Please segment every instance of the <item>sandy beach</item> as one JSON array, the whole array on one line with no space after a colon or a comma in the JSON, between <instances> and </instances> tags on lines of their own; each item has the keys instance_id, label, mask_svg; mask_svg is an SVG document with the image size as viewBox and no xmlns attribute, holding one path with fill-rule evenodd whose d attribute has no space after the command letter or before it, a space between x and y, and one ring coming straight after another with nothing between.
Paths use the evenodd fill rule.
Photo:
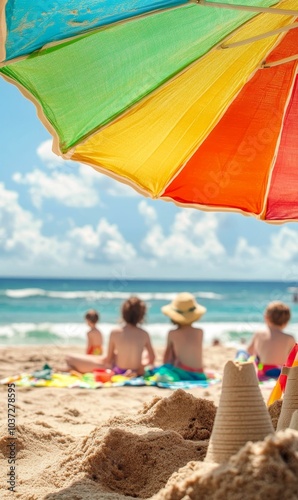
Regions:
<instances>
[{"instance_id":1,"label":"sandy beach","mask_svg":"<svg viewBox=\"0 0 298 500\"><path fill-rule=\"evenodd\" d=\"M271 499L285 498L297 500L298 482L298 432L290 431L276 435L259 444L249 443L225 465L201 463L205 456L221 391L221 383L210 387L175 391L150 387L130 387L104 388L96 390L16 387L17 454L16 461L16 493L8 491L5 466L1 468L0 489L2 498L19 498L25 500L80 500L120 500L136 498L169 499L219 499L225 496L230 499L257 498L268 493ZM1 347L0 364L0 378L26 371L31 372L42 367L46 362L54 366L60 366L66 352L82 352L82 347L38 346ZM204 353L205 367L222 372L226 361L234 358L235 349L223 346L205 347ZM1 402L1 419L0 452L2 463L7 462L9 437L7 431L7 386L0 386ZM250 485L253 476L259 488L259 497ZM271 389L262 387L262 395L266 401ZM276 407L275 415L271 412L273 420L279 415ZM161 351L157 350L160 361Z\"/></svg>"}]
</instances>

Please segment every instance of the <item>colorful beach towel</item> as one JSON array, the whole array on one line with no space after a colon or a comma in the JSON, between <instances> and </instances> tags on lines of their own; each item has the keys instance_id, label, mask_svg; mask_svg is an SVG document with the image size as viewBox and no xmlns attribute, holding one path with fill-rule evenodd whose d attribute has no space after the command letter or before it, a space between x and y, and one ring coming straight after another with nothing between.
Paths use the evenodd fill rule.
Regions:
<instances>
[{"instance_id":1,"label":"colorful beach towel","mask_svg":"<svg viewBox=\"0 0 298 500\"><path fill-rule=\"evenodd\" d=\"M93 373L80 374L76 372L66 373L54 373L49 365L45 365L42 369L31 374L25 373L15 376L5 378L0 381L1 385L12 383L20 387L45 387L68 388L78 388L95 389L111 387L132 386L132 387L149 386L154 386L162 388L176 389L179 388L186 389L196 387L206 387L221 382L221 375L211 370L205 374L197 374L192 372L188 372L170 365L164 365L150 370L146 370L144 377L129 378L122 375L114 375L109 382L96 382Z\"/></svg>"},{"instance_id":2,"label":"colorful beach towel","mask_svg":"<svg viewBox=\"0 0 298 500\"><path fill-rule=\"evenodd\" d=\"M214 372L204 373L198 373L185 370L170 364L165 364L151 369L145 369L144 379L159 387L172 389L179 388L206 387L210 385L219 382L222 377Z\"/></svg>"}]
</instances>

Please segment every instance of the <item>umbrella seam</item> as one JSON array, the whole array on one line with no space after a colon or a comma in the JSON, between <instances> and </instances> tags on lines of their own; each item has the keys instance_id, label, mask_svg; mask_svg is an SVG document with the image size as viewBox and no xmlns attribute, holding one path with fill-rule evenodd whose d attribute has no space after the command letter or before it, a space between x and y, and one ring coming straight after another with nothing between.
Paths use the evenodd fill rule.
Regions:
<instances>
[{"instance_id":1,"label":"umbrella seam","mask_svg":"<svg viewBox=\"0 0 298 500\"><path fill-rule=\"evenodd\" d=\"M223 44L218 48L221 49L228 49L240 46L269 37L279 33L286 32L290 31L290 30L298 27L298 22L291 25L279 28L275 30L269 31L257 36L242 40L238 42L233 42L235 43L225 45Z\"/></svg>"},{"instance_id":2,"label":"umbrella seam","mask_svg":"<svg viewBox=\"0 0 298 500\"><path fill-rule=\"evenodd\" d=\"M298 16L298 10L280 9L273 7L267 7L249 6L238 4L229 4L222 2L223 3L213 2L209 2L205 0L196 0L196 4L208 7L221 8L235 10L241 10L252 11L260 13L267 13L281 15L289 15ZM276 2L276 4L281 4L282 2Z\"/></svg>"},{"instance_id":3,"label":"umbrella seam","mask_svg":"<svg viewBox=\"0 0 298 500\"><path fill-rule=\"evenodd\" d=\"M285 58L275 61L271 63L267 63L265 59L262 64L262 68L264 69L272 67L294 61L298 59L298 54L295 54L295 55Z\"/></svg>"}]
</instances>

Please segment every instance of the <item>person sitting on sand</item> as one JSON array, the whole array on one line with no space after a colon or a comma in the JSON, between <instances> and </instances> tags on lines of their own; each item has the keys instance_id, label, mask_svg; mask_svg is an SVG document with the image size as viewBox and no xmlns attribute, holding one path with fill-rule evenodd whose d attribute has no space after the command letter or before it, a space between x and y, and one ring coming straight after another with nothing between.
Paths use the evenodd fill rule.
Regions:
<instances>
[{"instance_id":1,"label":"person sitting on sand","mask_svg":"<svg viewBox=\"0 0 298 500\"><path fill-rule=\"evenodd\" d=\"M280 373L282 365L286 362L288 356L295 344L295 338L291 335L287 334L283 331L286 327L290 319L291 315L290 308L285 304L279 301L270 302L265 310L264 319L267 326L263 329L255 332L247 349L248 354L257 357L259 362L259 371L257 375L277 378Z\"/></svg>"},{"instance_id":2,"label":"person sitting on sand","mask_svg":"<svg viewBox=\"0 0 298 500\"><path fill-rule=\"evenodd\" d=\"M150 339L149 334L144 330L138 326L144 319L146 311L146 304L137 297L131 297L123 303L121 312L124 325L113 330L110 335L107 355L106 360L106 364L110 366L115 373L120 374L124 374L130 371L134 372L139 375L144 374L144 366L142 363L142 357L145 351L147 351L148 361L149 365L153 364L155 359L155 354Z\"/></svg>"},{"instance_id":3,"label":"person sitting on sand","mask_svg":"<svg viewBox=\"0 0 298 500\"><path fill-rule=\"evenodd\" d=\"M87 333L87 343L86 354L91 355L98 355L102 354L102 350L103 340L101 332L97 329L96 325L99 320L99 313L94 310L89 310L85 315L85 320L90 329Z\"/></svg>"},{"instance_id":4,"label":"person sitting on sand","mask_svg":"<svg viewBox=\"0 0 298 500\"><path fill-rule=\"evenodd\" d=\"M117 374L125 374L130 375L134 374L141 375L144 371L144 366L142 363L142 357L145 351L147 351L148 359L148 364L153 364L155 356L148 333L138 326L143 320L146 312L146 305L138 297L131 297L122 304L122 317L124 324L111 332L109 340L108 350L106 358L94 355L68 356L66 360L68 367L79 372L84 373L90 372L98 368L110 368Z\"/></svg>"},{"instance_id":5,"label":"person sitting on sand","mask_svg":"<svg viewBox=\"0 0 298 500\"><path fill-rule=\"evenodd\" d=\"M163 360L165 364L170 364L186 371L201 373L203 372L203 358L202 354L203 336L203 330L192 326L193 322L199 320L206 311L206 308L197 303L194 296L186 291L177 295L172 303L162 307L162 312L170 318L172 322L176 325L175 329L169 331L167 339L167 344Z\"/></svg>"}]
</instances>

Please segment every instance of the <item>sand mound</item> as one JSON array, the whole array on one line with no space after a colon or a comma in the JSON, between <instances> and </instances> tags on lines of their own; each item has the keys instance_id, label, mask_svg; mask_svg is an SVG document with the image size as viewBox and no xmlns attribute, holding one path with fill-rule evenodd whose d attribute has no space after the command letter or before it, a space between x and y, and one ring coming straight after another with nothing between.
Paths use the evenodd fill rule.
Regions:
<instances>
[{"instance_id":1,"label":"sand mound","mask_svg":"<svg viewBox=\"0 0 298 500\"><path fill-rule=\"evenodd\" d=\"M181 435L184 439L191 440L202 440L209 439L211 433L216 412L216 408L213 402L204 399L196 398L182 390L177 390L172 395L167 398L154 398L149 404L144 406L140 413L141 415L140 421L144 424L166 430L172 430Z\"/></svg>"},{"instance_id":2,"label":"sand mound","mask_svg":"<svg viewBox=\"0 0 298 500\"><path fill-rule=\"evenodd\" d=\"M154 500L210 500L221 500L225 498L232 500L254 500L268 497L272 500L279 500L283 498L290 500L297 500L298 482L298 432L290 430L268 436L264 441L256 443L248 443L225 464L220 466L204 463L189 464L171 477L166 487L154 496Z\"/></svg>"},{"instance_id":3,"label":"sand mound","mask_svg":"<svg viewBox=\"0 0 298 500\"><path fill-rule=\"evenodd\" d=\"M102 500L135 500L135 497L119 495L118 493L105 492L98 488L98 486L93 482L87 479L84 480L76 481L69 487L57 492L48 494L45 496L40 497L36 497L36 500ZM23 500L35 500L35 498L28 497Z\"/></svg>"},{"instance_id":4,"label":"sand mound","mask_svg":"<svg viewBox=\"0 0 298 500\"><path fill-rule=\"evenodd\" d=\"M130 495L134 497L147 498L160 490L166 483L172 473L192 460L198 461L203 460L206 454L206 442L193 442L185 440L175 432L152 429L136 424L134 432L118 428L106 430L104 435L102 429L98 428L99 434L95 430L89 438L82 440L80 444L72 448L68 456L59 461L56 467L47 470L47 477L56 487L69 486L74 477L84 482L89 481L94 482L93 489L109 492L116 492L123 495Z\"/></svg>"},{"instance_id":5,"label":"sand mound","mask_svg":"<svg viewBox=\"0 0 298 500\"><path fill-rule=\"evenodd\" d=\"M16 445L16 454L14 463L18 474L18 488L22 488L28 485L34 490L49 485L47 474L43 472L53 464L53 456L56 460L64 454L67 455L72 447L75 440L71 436L62 433L56 430L43 421L37 421L29 425L17 425L16 432L13 441ZM8 445L11 441L4 426L0 433L0 461L8 468L8 461L10 450ZM7 485L5 482L5 476L0 476L0 498L7 498L4 496L12 493L7 491ZM42 498L36 495L31 492L24 496L16 497L31 500ZM34 471L34 475L32 477L32 471Z\"/></svg>"},{"instance_id":6,"label":"sand mound","mask_svg":"<svg viewBox=\"0 0 298 500\"><path fill-rule=\"evenodd\" d=\"M276 430L277 424L281 411L282 404L282 400L278 400L268 407L269 414L271 418L274 429Z\"/></svg>"},{"instance_id":7,"label":"sand mound","mask_svg":"<svg viewBox=\"0 0 298 500\"><path fill-rule=\"evenodd\" d=\"M106 493L110 493L141 498L148 498L163 488L171 475L181 467L192 461L202 461L206 455L207 441L199 441L197 437L202 436L206 440L212 429L212 425L216 410L212 402L197 399L183 391L178 391L166 399L155 398L134 418L118 417L104 423L84 438L74 443L65 456L59 460L55 467L49 467L44 476L55 488L67 488L73 496L76 492L91 488L94 498L105 498ZM73 478L78 481L74 489ZM65 498L57 495L48 498Z\"/></svg>"},{"instance_id":8,"label":"sand mound","mask_svg":"<svg viewBox=\"0 0 298 500\"><path fill-rule=\"evenodd\" d=\"M52 445L57 448L62 449L68 448L75 440L70 436L57 431L44 421L35 421L35 423L30 425L19 425L17 426L13 440L16 444L18 458L22 458L22 450L32 450L36 447L36 443L38 443L38 448L41 452L42 456L48 449ZM8 435L6 427L2 426L0 430L0 456L7 457L7 445L13 439Z\"/></svg>"},{"instance_id":9,"label":"sand mound","mask_svg":"<svg viewBox=\"0 0 298 500\"><path fill-rule=\"evenodd\" d=\"M137 496L143 498L147 498L158 491L164 486L172 473L191 460L203 460L206 452L206 446L184 441L177 433L170 431L150 431L144 435L138 435L118 429L112 429L105 437L99 449L91 450L89 455L82 465L91 479L99 483L107 489L127 495Z\"/></svg>"}]
</instances>

